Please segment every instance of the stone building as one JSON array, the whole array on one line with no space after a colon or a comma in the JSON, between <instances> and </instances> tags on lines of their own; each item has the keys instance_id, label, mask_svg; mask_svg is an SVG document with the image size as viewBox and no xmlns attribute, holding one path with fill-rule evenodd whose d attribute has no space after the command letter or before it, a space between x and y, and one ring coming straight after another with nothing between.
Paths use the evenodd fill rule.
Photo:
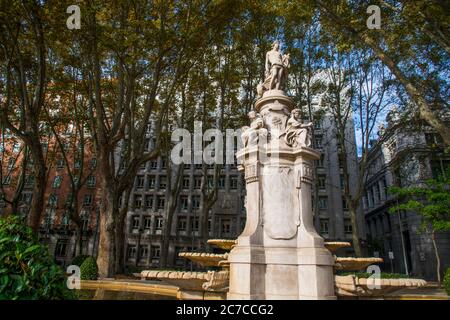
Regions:
<instances>
[{"instance_id":1,"label":"stone building","mask_svg":"<svg viewBox=\"0 0 450 320\"><path fill-rule=\"evenodd\" d=\"M41 216L41 226L39 230L39 238L41 242L47 244L50 252L54 257L56 262L63 266L69 265L74 257L76 248L76 229L68 214L68 206L72 197L72 190L67 167L58 148L56 141L51 139L42 142L44 155L47 159L48 177L44 201L44 211ZM87 141L83 159L78 159L73 156L77 143L71 140L69 134L64 145L69 163L75 176L82 172L82 185L78 194L79 212L83 226L82 238L83 254L96 255L98 237L97 230L99 215L99 191L97 184L96 160L92 153L92 145ZM0 196L0 216L12 213L12 205L4 199L12 200L17 192L17 210L16 214L26 216L29 212L33 194L34 179L31 158L27 158L27 162L25 166L25 174L21 174L23 166L24 150L20 142L12 136L7 136L2 143L1 155L2 185ZM17 187L22 183L22 188Z\"/></svg>"},{"instance_id":2,"label":"stone building","mask_svg":"<svg viewBox=\"0 0 450 320\"><path fill-rule=\"evenodd\" d=\"M426 180L441 174L450 163L450 158L442 152L442 143L438 136L430 128L425 126L423 130L412 130L398 127L395 122L396 114L395 110L388 115L388 128L379 132L381 138L373 142L369 155L369 163L368 176L365 186L365 192L362 202L365 217L366 229L370 254L383 258L382 271L389 272L408 273L414 276L432 280L436 280L436 261L433 247L429 233L420 231L421 217L413 212L399 212L393 215L388 212L389 208L397 203L396 198L389 194L388 188L393 185L404 187L417 185ZM436 233L436 240L441 259L441 271L450 265L450 233Z\"/></svg>"}]
</instances>

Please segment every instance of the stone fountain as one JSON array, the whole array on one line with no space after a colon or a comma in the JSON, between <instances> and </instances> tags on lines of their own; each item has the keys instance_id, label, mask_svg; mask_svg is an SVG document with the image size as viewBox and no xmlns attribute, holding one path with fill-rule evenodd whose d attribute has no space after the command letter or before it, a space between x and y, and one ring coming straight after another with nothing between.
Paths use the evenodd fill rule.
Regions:
<instances>
[{"instance_id":1,"label":"stone fountain","mask_svg":"<svg viewBox=\"0 0 450 320\"><path fill-rule=\"evenodd\" d=\"M249 116L251 123L249 127L244 127L242 135L243 148L236 153L240 170L245 172L247 218L245 228L237 240L211 239L208 243L231 252L223 254L201 253L180 253L179 255L205 267L220 267L221 271L193 272L167 271L142 271L141 276L147 279L157 279L180 287L180 299L336 299L336 295L370 295L372 286L365 280L354 277L334 276L336 270L361 270L372 264L383 262L378 258L341 258L333 255L339 248L351 246L346 242L327 242L315 231L311 202L314 160L320 159L320 153L311 147L311 123L303 123L300 118L300 110L295 108L295 102L282 91L288 78L289 56L280 52L279 43L275 42L272 49L266 55L266 79L257 88L259 98ZM423 280L384 282L387 286L425 285Z\"/></svg>"}]
</instances>

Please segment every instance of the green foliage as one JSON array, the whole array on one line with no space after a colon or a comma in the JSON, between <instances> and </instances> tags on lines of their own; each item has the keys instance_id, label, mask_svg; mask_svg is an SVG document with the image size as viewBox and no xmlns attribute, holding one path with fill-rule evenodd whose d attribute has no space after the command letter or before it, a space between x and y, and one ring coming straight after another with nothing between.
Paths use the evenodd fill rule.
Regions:
<instances>
[{"instance_id":1,"label":"green foliage","mask_svg":"<svg viewBox=\"0 0 450 320\"><path fill-rule=\"evenodd\" d=\"M446 272L445 273L443 282L444 286L445 289L448 295L450 295L450 268L447 268Z\"/></svg>"},{"instance_id":2,"label":"green foliage","mask_svg":"<svg viewBox=\"0 0 450 320\"><path fill-rule=\"evenodd\" d=\"M96 280L98 276L98 267L95 260L92 256L88 256L81 265L80 267L81 277L82 280Z\"/></svg>"},{"instance_id":3,"label":"green foliage","mask_svg":"<svg viewBox=\"0 0 450 320\"><path fill-rule=\"evenodd\" d=\"M397 195L401 203L390 208L389 212L394 214L398 210L413 211L421 215L423 218L422 228L425 228L430 225L434 231L445 231L450 230L450 168L448 168L446 174L436 179L431 179L425 182L424 186L418 186L406 188L393 187L389 188L391 193Z\"/></svg>"},{"instance_id":4,"label":"green foliage","mask_svg":"<svg viewBox=\"0 0 450 320\"><path fill-rule=\"evenodd\" d=\"M89 255L79 255L77 256L73 259L71 264L74 265L79 266L83 265L82 264L85 260L85 259L89 257Z\"/></svg>"},{"instance_id":5,"label":"green foliage","mask_svg":"<svg viewBox=\"0 0 450 320\"><path fill-rule=\"evenodd\" d=\"M57 265L54 262L48 251L47 247L40 244L29 227L25 226L19 218L14 216L4 218L0 218L0 300L6 300L67 299L75 299L74 294L66 286L66 276L62 269Z\"/></svg>"}]
</instances>

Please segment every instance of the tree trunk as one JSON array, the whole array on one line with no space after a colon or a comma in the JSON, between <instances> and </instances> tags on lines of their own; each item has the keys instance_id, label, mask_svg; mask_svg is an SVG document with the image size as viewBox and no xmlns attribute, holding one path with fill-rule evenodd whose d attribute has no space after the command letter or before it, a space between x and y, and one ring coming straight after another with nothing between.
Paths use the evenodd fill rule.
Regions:
<instances>
[{"instance_id":1,"label":"tree trunk","mask_svg":"<svg viewBox=\"0 0 450 320\"><path fill-rule=\"evenodd\" d=\"M105 278L113 276L114 266L114 261L115 257L114 252L115 243L114 220L114 214L117 208L114 208L114 200L113 193L107 184L102 184L102 203L100 209L99 243L97 261L99 272L99 278Z\"/></svg>"},{"instance_id":2,"label":"tree trunk","mask_svg":"<svg viewBox=\"0 0 450 320\"><path fill-rule=\"evenodd\" d=\"M39 229L41 216L44 208L44 203L45 191L47 179L45 169L45 165L39 164L39 159L33 159L36 163L34 166L35 179L33 191L33 196L30 209L29 216L29 225L36 234Z\"/></svg>"},{"instance_id":3,"label":"tree trunk","mask_svg":"<svg viewBox=\"0 0 450 320\"><path fill-rule=\"evenodd\" d=\"M115 230L115 260L114 273L119 274L124 273L125 263L124 253L125 249L125 227L126 209L125 212L125 216L121 211L120 215L116 221Z\"/></svg>"},{"instance_id":4,"label":"tree trunk","mask_svg":"<svg viewBox=\"0 0 450 320\"><path fill-rule=\"evenodd\" d=\"M166 215L163 228L164 232L160 256L160 267L163 268L167 267L168 263L168 258L170 242L173 220L176 204L174 197L170 197L167 201L167 209L165 213Z\"/></svg>"},{"instance_id":5,"label":"tree trunk","mask_svg":"<svg viewBox=\"0 0 450 320\"><path fill-rule=\"evenodd\" d=\"M353 204L354 203L349 203L349 211L351 219L352 229L352 245L354 250L357 257L361 257L362 253L361 246L359 238L359 226L357 216L357 205Z\"/></svg>"},{"instance_id":6,"label":"tree trunk","mask_svg":"<svg viewBox=\"0 0 450 320\"><path fill-rule=\"evenodd\" d=\"M431 235L434 251L436 259L436 267L438 286L441 287L441 283L440 266L440 258L435 239L435 232L433 229Z\"/></svg>"}]
</instances>

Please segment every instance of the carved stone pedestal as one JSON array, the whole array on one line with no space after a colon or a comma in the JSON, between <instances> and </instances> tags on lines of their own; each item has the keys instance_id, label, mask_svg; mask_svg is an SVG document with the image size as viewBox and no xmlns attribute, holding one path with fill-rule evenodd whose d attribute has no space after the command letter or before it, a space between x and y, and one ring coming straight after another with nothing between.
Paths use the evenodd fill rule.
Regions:
<instances>
[{"instance_id":1,"label":"carved stone pedestal","mask_svg":"<svg viewBox=\"0 0 450 320\"><path fill-rule=\"evenodd\" d=\"M247 219L245 229L238 239L237 244L231 251L229 256L230 268L230 286L227 299L334 299L333 258L329 251L324 247L324 241L315 230L313 222L311 199L314 160L319 159L321 154L303 144L304 134L303 128L291 113L295 103L280 90L269 90L255 103L255 110L264 121L264 127L268 132L268 139L257 139L253 145L248 145L237 153L237 157L242 161L241 169L245 171L247 196L246 201ZM299 140L292 141L284 137L288 136Z\"/></svg>"}]
</instances>

